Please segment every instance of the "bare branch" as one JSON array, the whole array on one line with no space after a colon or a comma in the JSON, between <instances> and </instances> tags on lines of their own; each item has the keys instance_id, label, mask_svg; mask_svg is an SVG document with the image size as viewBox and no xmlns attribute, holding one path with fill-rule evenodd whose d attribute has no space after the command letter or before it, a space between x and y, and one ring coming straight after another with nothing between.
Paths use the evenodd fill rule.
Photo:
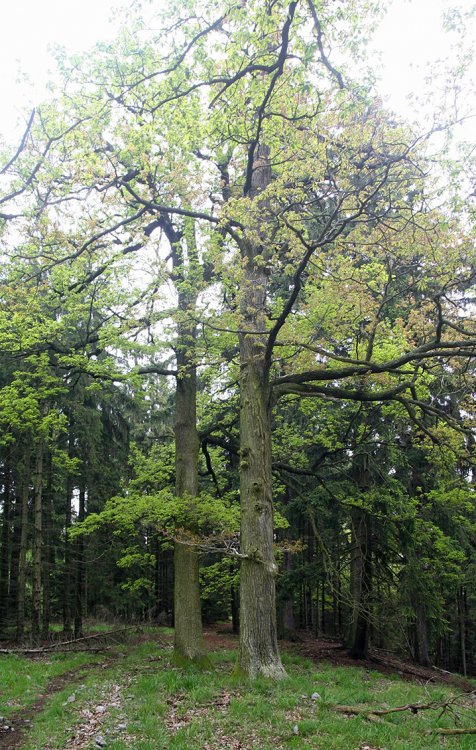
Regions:
<instances>
[{"instance_id":1,"label":"bare branch","mask_svg":"<svg viewBox=\"0 0 476 750\"><path fill-rule=\"evenodd\" d=\"M9 161L0 171L0 175L5 174L14 163L24 149L26 144L27 139L31 130L36 112L37 111L33 109L28 120L27 125L16 152Z\"/></svg>"},{"instance_id":2,"label":"bare branch","mask_svg":"<svg viewBox=\"0 0 476 750\"><path fill-rule=\"evenodd\" d=\"M322 61L325 66L337 80L340 89L344 89L345 87L341 73L331 64L323 48L323 40L322 29L317 14L313 1L314 0L307 0L308 4L315 26L317 38L317 42Z\"/></svg>"},{"instance_id":3,"label":"bare branch","mask_svg":"<svg viewBox=\"0 0 476 750\"><path fill-rule=\"evenodd\" d=\"M247 164L244 188L242 193L246 196L251 192L253 172L255 167L255 152L259 142L261 133L261 128L265 112L266 106L271 96L277 81L281 76L283 72L289 43L289 34L297 5L296 0L289 5L287 18L283 26L281 48L277 62L274 67L275 71L261 104L257 112L257 126L255 135L250 144L248 150Z\"/></svg>"}]
</instances>

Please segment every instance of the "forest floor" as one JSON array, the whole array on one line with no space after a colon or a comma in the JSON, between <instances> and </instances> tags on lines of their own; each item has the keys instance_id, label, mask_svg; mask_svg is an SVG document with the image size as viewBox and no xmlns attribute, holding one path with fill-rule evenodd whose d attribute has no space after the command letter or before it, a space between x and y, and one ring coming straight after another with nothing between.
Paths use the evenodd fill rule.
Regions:
<instances>
[{"instance_id":1,"label":"forest floor","mask_svg":"<svg viewBox=\"0 0 476 750\"><path fill-rule=\"evenodd\" d=\"M321 750L421 750L444 747L468 750L475 747L475 735L441 735L436 732L476 727L476 702L475 683L454 675L409 664L383 652L373 653L368 661L355 663L338 642L303 636L298 642L281 644L288 678L275 684L265 680L237 682L231 676L237 640L230 632L208 628L205 639L214 665L214 671L181 670L170 666L172 635L170 630L147 628L140 632L133 631L102 650L80 653L0 654L0 750L213 750L298 750L306 748Z\"/></svg>"}]
</instances>

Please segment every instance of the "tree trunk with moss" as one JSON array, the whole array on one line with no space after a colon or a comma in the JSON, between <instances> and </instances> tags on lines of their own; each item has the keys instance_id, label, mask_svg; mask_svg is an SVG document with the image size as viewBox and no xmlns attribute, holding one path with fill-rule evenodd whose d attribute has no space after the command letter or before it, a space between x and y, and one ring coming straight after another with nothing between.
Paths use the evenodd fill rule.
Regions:
<instances>
[{"instance_id":1,"label":"tree trunk with moss","mask_svg":"<svg viewBox=\"0 0 476 750\"><path fill-rule=\"evenodd\" d=\"M196 296L188 281L178 283L179 301L179 314L176 351L177 369L175 416L175 448L176 496L189 498L191 503L196 502L199 494L198 481L198 465L199 443L196 420L197 377L195 360L196 336L196 326L190 317L190 310L195 310ZM191 663L201 666L208 666L209 662L205 649L202 626L199 575L199 553L196 547L176 541L174 548L174 621L175 629L173 661L177 666ZM176 255L175 265L182 268L181 256Z\"/></svg>"},{"instance_id":2,"label":"tree trunk with moss","mask_svg":"<svg viewBox=\"0 0 476 750\"><path fill-rule=\"evenodd\" d=\"M271 420L271 393L269 379L269 365L266 354L266 311L267 275L265 257L266 227L261 226L257 229L264 242L243 243L244 276L240 309L240 479L241 517L241 550L242 558L240 582L240 642L237 670L252 678L263 676L275 679L285 676L278 649L277 636L275 580L277 571L274 555L274 533L272 491ZM269 183L271 179L267 146L260 146L254 164L251 198L257 196Z\"/></svg>"}]
</instances>

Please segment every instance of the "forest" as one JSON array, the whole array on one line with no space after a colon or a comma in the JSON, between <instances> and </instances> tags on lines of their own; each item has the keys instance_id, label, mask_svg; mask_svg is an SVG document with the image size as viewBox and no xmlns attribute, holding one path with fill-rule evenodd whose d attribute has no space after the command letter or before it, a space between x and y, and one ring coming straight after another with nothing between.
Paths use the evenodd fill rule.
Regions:
<instances>
[{"instance_id":1,"label":"forest","mask_svg":"<svg viewBox=\"0 0 476 750\"><path fill-rule=\"evenodd\" d=\"M470 676L476 674L476 508L474 483L476 326L475 281L474 145L451 146L458 118L454 80L447 82L424 129L414 126L387 109L375 90L365 50L380 4L318 0L174 0L150 20L151 4L135 8L115 43L99 44L85 56L56 52L60 76L46 101L27 115L21 141L0 146L0 644L40 646L55 635L66 641L83 637L88 621L153 624L174 627L172 664L211 667L202 630L211 623L226 622L239 639L234 673L252 679L286 677L278 641L323 637L342 642L356 661L381 648L419 664Z\"/></svg>"}]
</instances>

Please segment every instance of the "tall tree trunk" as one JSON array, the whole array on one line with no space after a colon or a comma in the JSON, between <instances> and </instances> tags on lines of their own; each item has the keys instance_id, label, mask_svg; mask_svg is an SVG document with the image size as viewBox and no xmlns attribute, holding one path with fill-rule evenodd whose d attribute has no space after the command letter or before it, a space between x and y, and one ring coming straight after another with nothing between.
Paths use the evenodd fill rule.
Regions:
<instances>
[{"instance_id":1,"label":"tall tree trunk","mask_svg":"<svg viewBox=\"0 0 476 750\"><path fill-rule=\"evenodd\" d=\"M69 532L72 522L72 509L74 485L72 476L68 476L66 485L65 502L65 524L64 547L64 567L63 590L63 632L66 639L71 637L73 631L72 608L72 576L71 541L69 536ZM74 459L74 444L73 419L70 413L69 418L68 445L68 458Z\"/></svg>"},{"instance_id":2,"label":"tall tree trunk","mask_svg":"<svg viewBox=\"0 0 476 750\"><path fill-rule=\"evenodd\" d=\"M315 593L314 591L315 599L315 621L316 627L314 635L317 639L322 632L322 618L321 618L319 605L320 599L320 576L316 575L315 584Z\"/></svg>"},{"instance_id":3,"label":"tall tree trunk","mask_svg":"<svg viewBox=\"0 0 476 750\"><path fill-rule=\"evenodd\" d=\"M462 586L459 592L458 599L459 623L460 639L461 661L461 669L462 673L466 678L467 674L466 638L467 618L467 602L466 589Z\"/></svg>"},{"instance_id":4,"label":"tall tree trunk","mask_svg":"<svg viewBox=\"0 0 476 750\"><path fill-rule=\"evenodd\" d=\"M294 597L288 583L285 595L281 602L281 606L278 609L278 630L280 638L284 638L294 640L296 636L296 630L294 614ZM289 575L293 572L293 561L292 554L289 550L285 550L284 555L283 566L286 573Z\"/></svg>"},{"instance_id":5,"label":"tall tree trunk","mask_svg":"<svg viewBox=\"0 0 476 750\"><path fill-rule=\"evenodd\" d=\"M195 305L195 298L191 299L190 293L181 289L179 284L179 309L185 317L178 322L178 337L176 354L178 372L176 390L175 419L175 451L176 493L177 497L187 497L193 502L198 496L198 465L199 439L196 423L196 409L197 379L195 361L195 347L196 333L195 324L189 320L188 313ZM202 666L209 666L209 662L205 649L202 627L199 578L199 555L196 548L180 542L175 542L174 551L174 619L175 629L173 662L180 665L192 663Z\"/></svg>"},{"instance_id":6,"label":"tall tree trunk","mask_svg":"<svg viewBox=\"0 0 476 750\"><path fill-rule=\"evenodd\" d=\"M371 541L370 518L361 508L353 508L351 517L352 541L351 566L351 594L353 611L349 641L350 654L353 658L360 659L366 658L368 651L370 598L372 589L371 551Z\"/></svg>"},{"instance_id":7,"label":"tall tree trunk","mask_svg":"<svg viewBox=\"0 0 476 750\"><path fill-rule=\"evenodd\" d=\"M11 531L12 495L10 456L7 448L3 469L3 509L0 562L0 633L4 632L7 624L8 616L10 567Z\"/></svg>"},{"instance_id":8,"label":"tall tree trunk","mask_svg":"<svg viewBox=\"0 0 476 750\"><path fill-rule=\"evenodd\" d=\"M163 592L161 584L161 579L162 567L160 543L157 535L155 534L152 539L152 547L154 559L154 604L152 616L153 620L160 625L165 623L160 622L164 610L163 603Z\"/></svg>"},{"instance_id":9,"label":"tall tree trunk","mask_svg":"<svg viewBox=\"0 0 476 750\"><path fill-rule=\"evenodd\" d=\"M72 521L72 508L73 488L72 479L68 478L66 491L65 506L65 527L64 550L64 571L63 594L63 631L65 638L69 638L72 633L72 580L71 557L71 542L69 536L69 532Z\"/></svg>"},{"instance_id":10,"label":"tall tree trunk","mask_svg":"<svg viewBox=\"0 0 476 750\"><path fill-rule=\"evenodd\" d=\"M51 577L54 566L53 527L53 464L51 452L48 452L47 463L47 484L44 495L43 502L44 509L43 514L44 525L43 534L43 572L42 577L43 583L42 600L43 598L42 615L42 637L45 641L49 636L51 610Z\"/></svg>"},{"instance_id":11,"label":"tall tree trunk","mask_svg":"<svg viewBox=\"0 0 476 750\"><path fill-rule=\"evenodd\" d=\"M414 632L415 642L415 660L423 666L431 666L431 662L429 650L428 617L425 597L426 591L420 580L413 574L411 585L412 587L410 596L415 615L415 628ZM414 557L411 567L412 571L417 571L421 569L422 563L421 558L422 554L420 550L416 549L413 553Z\"/></svg>"},{"instance_id":12,"label":"tall tree trunk","mask_svg":"<svg viewBox=\"0 0 476 750\"><path fill-rule=\"evenodd\" d=\"M30 481L30 454L31 452L30 443L27 436L24 447L23 462L21 473L20 495L21 503L21 530L18 569L17 598L17 610L16 639L19 643L23 640L25 627L25 603L26 581L26 563L28 540L29 493Z\"/></svg>"},{"instance_id":13,"label":"tall tree trunk","mask_svg":"<svg viewBox=\"0 0 476 750\"><path fill-rule=\"evenodd\" d=\"M244 335L241 342L241 384L240 439L241 553L243 557L241 567L240 590L240 641L238 661L239 667L247 676L254 678L260 675L277 679L285 675L278 651L276 617L275 580L277 570L274 558L274 532L272 498L270 415L269 388L266 375L263 371L263 353L256 336ZM261 283L249 283L246 296L250 300L264 291Z\"/></svg>"},{"instance_id":14,"label":"tall tree trunk","mask_svg":"<svg viewBox=\"0 0 476 750\"><path fill-rule=\"evenodd\" d=\"M44 449L43 438L37 440L36 449L36 454L34 480L34 528L33 551L33 580L32 603L32 625L31 629L33 642L38 642L40 635L42 591L42 549L43 539L42 516L43 510L42 506L43 486L43 457Z\"/></svg>"},{"instance_id":15,"label":"tall tree trunk","mask_svg":"<svg viewBox=\"0 0 476 750\"><path fill-rule=\"evenodd\" d=\"M239 634L239 623L240 619L239 604L239 589L233 584L230 589L230 602L232 622L232 630L234 634Z\"/></svg>"},{"instance_id":16,"label":"tall tree trunk","mask_svg":"<svg viewBox=\"0 0 476 750\"><path fill-rule=\"evenodd\" d=\"M429 653L428 630L428 624L426 608L425 604L421 596L417 592L414 600L416 639L416 661L423 666L431 666L431 661Z\"/></svg>"},{"instance_id":17,"label":"tall tree trunk","mask_svg":"<svg viewBox=\"0 0 476 750\"><path fill-rule=\"evenodd\" d=\"M78 638L83 636L83 620L85 609L85 595L86 589L85 572L84 549L84 536L80 535L76 543L76 559L75 601L74 616L74 636ZM83 521L86 514L86 493L84 483L82 483L79 493L78 521Z\"/></svg>"},{"instance_id":18,"label":"tall tree trunk","mask_svg":"<svg viewBox=\"0 0 476 750\"><path fill-rule=\"evenodd\" d=\"M277 570L274 555L274 533L272 491L271 418L271 396L269 378L269 365L266 354L266 305L267 277L264 247L266 240L265 227L259 227L258 232L262 234L263 244L245 241L242 248L244 267L243 289L240 304L241 321L240 346L240 487L241 513L241 551L242 557L240 587L240 640L237 670L252 678L260 675L276 679L285 676L278 649L277 638L275 581ZM257 195L270 183L269 148L259 145L254 165L251 198Z\"/></svg>"},{"instance_id":19,"label":"tall tree trunk","mask_svg":"<svg viewBox=\"0 0 476 750\"><path fill-rule=\"evenodd\" d=\"M42 609L41 638L46 641L49 637L50 617L50 601L51 593L50 588L51 564L51 533L50 520L51 516L48 500L44 504L43 545L42 560Z\"/></svg>"},{"instance_id":20,"label":"tall tree trunk","mask_svg":"<svg viewBox=\"0 0 476 750\"><path fill-rule=\"evenodd\" d=\"M326 588L327 576L325 568L325 564L323 560L323 570L321 576L321 623L322 633L326 634L327 630L326 611Z\"/></svg>"},{"instance_id":21,"label":"tall tree trunk","mask_svg":"<svg viewBox=\"0 0 476 750\"><path fill-rule=\"evenodd\" d=\"M11 624L16 623L16 619L18 602L18 575L21 533L21 504L20 485L15 477L15 502L13 512L11 555L10 556L10 576L9 599L9 621Z\"/></svg>"}]
</instances>

